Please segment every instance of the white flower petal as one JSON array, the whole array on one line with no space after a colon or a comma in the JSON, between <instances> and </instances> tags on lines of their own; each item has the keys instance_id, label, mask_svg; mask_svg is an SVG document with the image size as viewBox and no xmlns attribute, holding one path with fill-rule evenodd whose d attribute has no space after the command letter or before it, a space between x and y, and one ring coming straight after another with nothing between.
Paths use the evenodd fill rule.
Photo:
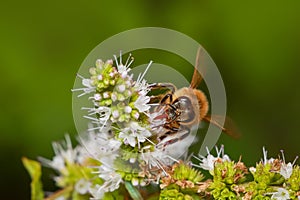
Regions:
<instances>
[{"instance_id":1,"label":"white flower petal","mask_svg":"<svg viewBox=\"0 0 300 200\"><path fill-rule=\"evenodd\" d=\"M75 185L75 190L80 194L86 194L89 190L89 188L91 184L90 182L84 179L80 179Z\"/></svg>"},{"instance_id":2,"label":"white flower petal","mask_svg":"<svg viewBox=\"0 0 300 200\"><path fill-rule=\"evenodd\" d=\"M144 112L150 109L150 105L148 105L146 104L150 101L150 97L148 96L139 96L137 100L135 101L134 105L139 111L140 112Z\"/></svg>"},{"instance_id":3,"label":"white flower petal","mask_svg":"<svg viewBox=\"0 0 300 200\"><path fill-rule=\"evenodd\" d=\"M271 199L282 200L286 200L290 199L289 193L286 189L282 188L278 188L276 193L275 191L271 197Z\"/></svg>"}]
</instances>

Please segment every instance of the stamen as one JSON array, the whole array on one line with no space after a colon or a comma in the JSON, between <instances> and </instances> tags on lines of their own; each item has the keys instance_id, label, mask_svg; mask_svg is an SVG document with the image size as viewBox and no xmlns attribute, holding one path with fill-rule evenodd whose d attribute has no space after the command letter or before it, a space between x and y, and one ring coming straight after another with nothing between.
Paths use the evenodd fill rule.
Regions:
<instances>
[{"instance_id":1,"label":"stamen","mask_svg":"<svg viewBox=\"0 0 300 200\"><path fill-rule=\"evenodd\" d=\"M202 160L196 156L193 155L192 157L196 159L201 162L202 162Z\"/></svg>"},{"instance_id":2,"label":"stamen","mask_svg":"<svg viewBox=\"0 0 300 200\"><path fill-rule=\"evenodd\" d=\"M201 166L193 163L190 164L195 167L201 168Z\"/></svg>"},{"instance_id":3,"label":"stamen","mask_svg":"<svg viewBox=\"0 0 300 200\"><path fill-rule=\"evenodd\" d=\"M157 164L162 171L164 172L165 176L169 175L168 174L164 169L161 164L160 164L158 160L157 159Z\"/></svg>"},{"instance_id":4,"label":"stamen","mask_svg":"<svg viewBox=\"0 0 300 200\"><path fill-rule=\"evenodd\" d=\"M167 157L175 162L179 163L179 161L172 157L168 155L166 155Z\"/></svg>"},{"instance_id":5,"label":"stamen","mask_svg":"<svg viewBox=\"0 0 300 200\"><path fill-rule=\"evenodd\" d=\"M82 79L86 79L84 77L77 73L76 76Z\"/></svg>"},{"instance_id":6,"label":"stamen","mask_svg":"<svg viewBox=\"0 0 300 200\"><path fill-rule=\"evenodd\" d=\"M207 146L206 145L207 154L210 155L210 152Z\"/></svg>"},{"instance_id":7,"label":"stamen","mask_svg":"<svg viewBox=\"0 0 300 200\"><path fill-rule=\"evenodd\" d=\"M146 140L150 143L155 146L155 143L153 142L149 139L145 137Z\"/></svg>"},{"instance_id":8,"label":"stamen","mask_svg":"<svg viewBox=\"0 0 300 200\"><path fill-rule=\"evenodd\" d=\"M99 121L99 119L98 118L94 118L89 116L83 116L84 118L89 119L93 121Z\"/></svg>"},{"instance_id":9,"label":"stamen","mask_svg":"<svg viewBox=\"0 0 300 200\"><path fill-rule=\"evenodd\" d=\"M222 143L220 150L220 151L222 155L223 158L224 156L224 145Z\"/></svg>"},{"instance_id":10,"label":"stamen","mask_svg":"<svg viewBox=\"0 0 300 200\"><path fill-rule=\"evenodd\" d=\"M72 92L85 90L87 88L74 88L76 89L71 89Z\"/></svg>"},{"instance_id":11,"label":"stamen","mask_svg":"<svg viewBox=\"0 0 300 200\"><path fill-rule=\"evenodd\" d=\"M100 129L100 127L95 127L91 128L88 128L88 131L91 131Z\"/></svg>"},{"instance_id":12,"label":"stamen","mask_svg":"<svg viewBox=\"0 0 300 200\"><path fill-rule=\"evenodd\" d=\"M134 62L134 58L132 57L131 56L131 60L128 65L127 68ZM130 53L130 55L131 55L131 54Z\"/></svg>"},{"instance_id":13,"label":"stamen","mask_svg":"<svg viewBox=\"0 0 300 200\"><path fill-rule=\"evenodd\" d=\"M141 75L140 73L136 82L139 83L140 83L140 82L144 77L150 67L153 62L154 61L150 61L145 70L143 74Z\"/></svg>"},{"instance_id":14,"label":"stamen","mask_svg":"<svg viewBox=\"0 0 300 200\"><path fill-rule=\"evenodd\" d=\"M267 160L267 150L266 152L265 147L263 147L263 152L264 162L263 160L264 164L266 164Z\"/></svg>"},{"instance_id":15,"label":"stamen","mask_svg":"<svg viewBox=\"0 0 300 200\"><path fill-rule=\"evenodd\" d=\"M296 156L296 157L293 162L292 165L294 165L297 160L298 160L299 156Z\"/></svg>"},{"instance_id":16,"label":"stamen","mask_svg":"<svg viewBox=\"0 0 300 200\"><path fill-rule=\"evenodd\" d=\"M131 57L131 52L127 58L126 63L125 61L125 66L127 66L128 62ZM128 64L128 66L129 66L129 65Z\"/></svg>"},{"instance_id":17,"label":"stamen","mask_svg":"<svg viewBox=\"0 0 300 200\"><path fill-rule=\"evenodd\" d=\"M116 55L113 55L114 58L117 66L119 66L119 65Z\"/></svg>"},{"instance_id":18,"label":"stamen","mask_svg":"<svg viewBox=\"0 0 300 200\"><path fill-rule=\"evenodd\" d=\"M282 155L283 162L286 163L285 160L284 152L285 151L281 150L280 151Z\"/></svg>"},{"instance_id":19,"label":"stamen","mask_svg":"<svg viewBox=\"0 0 300 200\"><path fill-rule=\"evenodd\" d=\"M122 64L122 50L120 50L120 64Z\"/></svg>"}]
</instances>

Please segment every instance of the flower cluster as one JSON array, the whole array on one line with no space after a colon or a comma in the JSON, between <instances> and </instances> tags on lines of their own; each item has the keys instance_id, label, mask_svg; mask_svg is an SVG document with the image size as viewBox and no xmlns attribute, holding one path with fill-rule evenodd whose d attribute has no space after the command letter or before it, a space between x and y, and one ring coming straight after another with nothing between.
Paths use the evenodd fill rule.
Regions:
<instances>
[{"instance_id":1,"label":"flower cluster","mask_svg":"<svg viewBox=\"0 0 300 200\"><path fill-rule=\"evenodd\" d=\"M54 199L65 200L69 199L82 200L92 199L101 200L116 199L120 200L131 199L135 200L146 199L159 199L163 200L176 199L192 200L209 199L300 199L300 167L295 165L295 161L286 163L283 152L280 159L267 158L267 151L263 148L263 159L253 167L247 168L240 158L237 163L224 153L224 147L216 148L216 156L212 155L207 147L207 155L190 156L183 161L172 155L177 155L176 149L181 153L182 147L176 144L185 142L179 141L170 149L160 142L159 135L163 134L165 121L161 116L165 116L164 109L156 109L157 104L152 103L152 98L149 94L151 87L144 78L147 71L151 64L151 61L145 71L135 81L130 67L133 62L131 54L123 65L121 54L119 59L103 61L99 59L89 70L90 76L86 78L79 75L83 87L74 89L73 92L79 92L78 97L82 98L87 97L93 106L81 108L86 111L84 118L91 120L85 133L81 133L78 138L79 143L76 147L72 146L70 137L66 136L64 143L53 142L53 147L55 154L52 159L39 158L42 164L55 170L57 174L53 179L60 190L49 195L48 200ZM23 162L32 177L32 199L44 199L40 178L41 174L40 163L23 158Z\"/></svg>"},{"instance_id":2,"label":"flower cluster","mask_svg":"<svg viewBox=\"0 0 300 200\"><path fill-rule=\"evenodd\" d=\"M282 200L291 199L300 199L300 190L299 192L300 181L299 166L294 166L295 162L286 164L283 152L282 154L282 158L275 159L271 158L267 159L267 152L263 147L263 159L253 167L247 168L241 160L237 162L231 161L227 155L224 155L223 145L219 151L216 147L217 157L215 157L208 152L207 157L200 156L200 165L195 164L193 165L209 171L213 178L206 191L210 195L215 199L241 199L245 200L256 199L278 199ZM248 177L248 171L252 172Z\"/></svg>"}]
</instances>

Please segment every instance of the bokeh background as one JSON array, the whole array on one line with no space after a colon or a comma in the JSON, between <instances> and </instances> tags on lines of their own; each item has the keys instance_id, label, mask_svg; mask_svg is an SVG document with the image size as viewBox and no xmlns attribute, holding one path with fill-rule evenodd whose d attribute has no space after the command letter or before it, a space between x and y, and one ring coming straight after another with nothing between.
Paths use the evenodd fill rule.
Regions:
<instances>
[{"instance_id":1,"label":"bokeh background","mask_svg":"<svg viewBox=\"0 0 300 200\"><path fill-rule=\"evenodd\" d=\"M0 117L1 199L30 199L29 177L21 163L21 157L25 156L34 159L40 156L49 157L53 155L51 142L63 139L65 133L69 133L74 139L77 135L72 116L72 89L76 73L81 63L90 51L103 40L117 33L133 28L148 26L156 26L168 28L184 33L198 41L209 53L217 65L223 77L228 99L228 114L234 119L242 134L241 140L234 140L223 134L218 143L225 145L226 152L236 159L241 155L248 166L253 165L262 157L262 147L265 146L269 151L270 156L276 157L281 149L285 150L286 160L292 160L299 153L300 91L300 1L281 2L267 1L217 1L141 1L135 0L124 3L109 1L30 1L9 1L1 3L0 21L1 26L0 37ZM136 52L137 63L147 61L152 54L155 61L160 53L149 50L144 53ZM44 170L45 189L50 190L55 188L49 179L51 172ZM180 69L187 77L191 78L192 68L183 65ZM168 59L168 54L161 53L161 59L174 64L176 59Z\"/></svg>"}]
</instances>

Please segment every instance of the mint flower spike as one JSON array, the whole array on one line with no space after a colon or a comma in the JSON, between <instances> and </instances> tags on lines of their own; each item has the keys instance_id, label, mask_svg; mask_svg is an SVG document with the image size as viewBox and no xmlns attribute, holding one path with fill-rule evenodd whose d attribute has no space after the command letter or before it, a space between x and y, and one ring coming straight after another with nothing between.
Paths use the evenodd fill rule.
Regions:
<instances>
[{"instance_id":1,"label":"mint flower spike","mask_svg":"<svg viewBox=\"0 0 300 200\"><path fill-rule=\"evenodd\" d=\"M71 141L69 135L65 135L65 142L53 142L53 147L55 154L52 160L44 159L46 158L39 158L42 164L51 168L57 171L58 175L53 179L58 187L66 189L65 194L61 194L61 199L65 195L85 195L89 193L89 188L91 184L90 179L95 176L91 173L94 169L87 167L87 163L90 159L85 152L83 148L79 145L74 148L73 149ZM73 188L72 191L69 189Z\"/></svg>"}]
</instances>

